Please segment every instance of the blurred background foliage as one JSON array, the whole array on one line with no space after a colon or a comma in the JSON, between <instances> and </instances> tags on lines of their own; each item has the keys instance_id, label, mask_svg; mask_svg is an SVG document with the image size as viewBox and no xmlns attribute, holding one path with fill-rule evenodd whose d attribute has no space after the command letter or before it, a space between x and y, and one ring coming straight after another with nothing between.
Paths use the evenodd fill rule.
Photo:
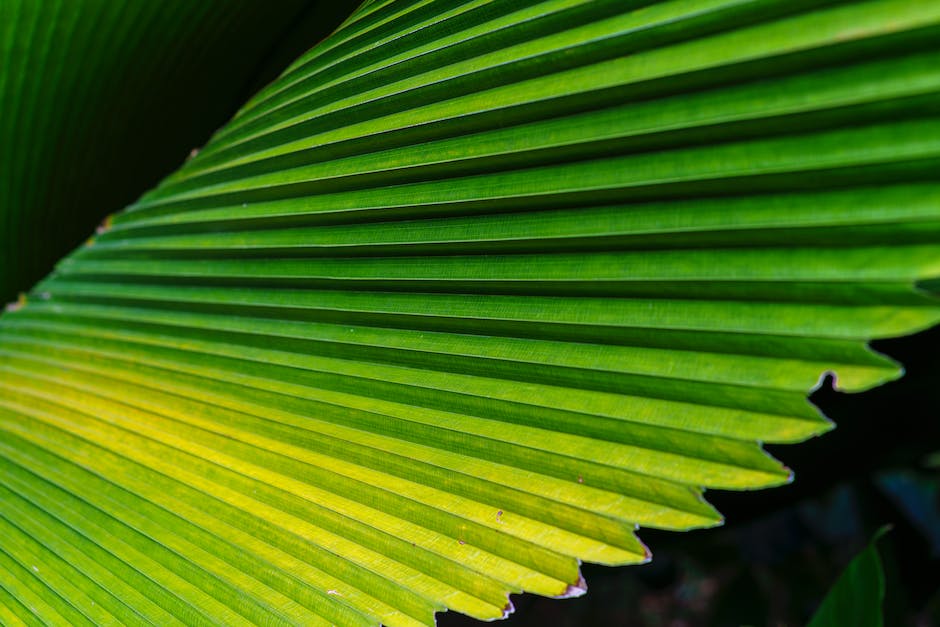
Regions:
<instances>
[{"instance_id":1,"label":"blurred background foliage","mask_svg":"<svg viewBox=\"0 0 940 627\"><path fill-rule=\"evenodd\" d=\"M175 169L241 106L249 96L278 75L292 60L332 31L358 2L322 2L311 0L279 0L276 9L262 0L200 0L197 7L189 0L150 2L114 2L110 0L3 0L0 4L0 173L0 302L10 302L47 274L56 262L86 239L106 216L123 208ZM42 31L45 37L34 37L38 23L55 25Z\"/></svg>"}]
</instances>

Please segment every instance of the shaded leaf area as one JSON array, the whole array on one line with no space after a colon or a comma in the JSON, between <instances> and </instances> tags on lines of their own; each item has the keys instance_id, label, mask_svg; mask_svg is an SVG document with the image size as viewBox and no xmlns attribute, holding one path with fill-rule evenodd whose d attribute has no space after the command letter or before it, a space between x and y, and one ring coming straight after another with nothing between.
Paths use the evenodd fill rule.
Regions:
<instances>
[{"instance_id":1,"label":"shaded leaf area","mask_svg":"<svg viewBox=\"0 0 940 627\"><path fill-rule=\"evenodd\" d=\"M866 341L924 329L937 321L940 308L914 285L940 275L940 189L935 174L940 154L940 4L905 0L863 2L543 0L441 2L374 0L249 101L194 159L108 223L0 320L0 522L7 540L0 555L0 604L12 616L62 622L124 621L426 625L444 608L488 620L508 613L510 592L570 597L584 592L578 560L610 565L645 562L650 554L634 534L637 526L676 531L719 524L722 517L701 498L705 488L752 489L787 483L791 472L762 451L761 444L802 441L832 426L805 398L829 370L844 390L863 390L899 376L900 366L866 348Z\"/></svg>"},{"instance_id":2,"label":"shaded leaf area","mask_svg":"<svg viewBox=\"0 0 940 627\"><path fill-rule=\"evenodd\" d=\"M876 545L877 536L846 568L827 595L809 623L807 627L824 627L832 625L852 624L862 626L880 627L884 624L882 606L884 595L884 575L880 557Z\"/></svg>"},{"instance_id":3,"label":"shaded leaf area","mask_svg":"<svg viewBox=\"0 0 940 627\"><path fill-rule=\"evenodd\" d=\"M277 74L268 58L287 50L294 57L338 24L337 10L350 3L283 0L275 11L259 0L216 1L112 2L105 0L5 0L0 6L0 286L0 302L10 302L49 272L57 261L85 239L106 215L122 207L174 169L245 101L247 88L262 76L269 80ZM282 38L302 34L305 46Z\"/></svg>"}]
</instances>

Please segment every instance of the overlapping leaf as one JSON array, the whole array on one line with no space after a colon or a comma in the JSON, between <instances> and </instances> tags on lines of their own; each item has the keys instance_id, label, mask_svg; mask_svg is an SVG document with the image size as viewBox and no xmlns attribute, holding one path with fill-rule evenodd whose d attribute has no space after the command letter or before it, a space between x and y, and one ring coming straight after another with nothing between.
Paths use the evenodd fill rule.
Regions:
<instances>
[{"instance_id":1,"label":"overlapping leaf","mask_svg":"<svg viewBox=\"0 0 940 627\"><path fill-rule=\"evenodd\" d=\"M175 168L195 144L200 143L236 109L261 77L273 77L277 70L266 68L269 59L288 51L298 54L339 21L332 15L346 3L282 0L275 12L262 0L129 2L102 0L4 0L0 5L0 300L7 302L42 278L61 257L83 241L106 214L121 207ZM308 38L301 48L292 41L295 32Z\"/></svg>"}]
</instances>

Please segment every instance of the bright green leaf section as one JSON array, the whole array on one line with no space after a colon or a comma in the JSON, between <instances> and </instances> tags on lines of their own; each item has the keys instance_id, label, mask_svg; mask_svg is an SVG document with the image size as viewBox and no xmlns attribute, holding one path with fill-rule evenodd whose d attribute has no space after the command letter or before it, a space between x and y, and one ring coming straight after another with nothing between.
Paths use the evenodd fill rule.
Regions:
<instances>
[{"instance_id":1,"label":"bright green leaf section","mask_svg":"<svg viewBox=\"0 0 940 627\"><path fill-rule=\"evenodd\" d=\"M754 489L787 483L791 471L761 450L763 442L798 442L832 428L805 397L829 372L842 390L864 390L901 375L901 366L867 348L867 341L919 331L940 320L940 304L916 288L940 278L940 46L940 7L927 1L680 0L654 3L617 0L375 0L354 11L343 25L252 98L197 156L102 227L0 319L0 615L2 622L426 625L444 608L491 620L510 611L509 593L583 594L578 560L614 565L644 562L650 554L634 534L638 527L684 530L720 524L721 516L703 500L704 489Z\"/></svg>"}]
</instances>

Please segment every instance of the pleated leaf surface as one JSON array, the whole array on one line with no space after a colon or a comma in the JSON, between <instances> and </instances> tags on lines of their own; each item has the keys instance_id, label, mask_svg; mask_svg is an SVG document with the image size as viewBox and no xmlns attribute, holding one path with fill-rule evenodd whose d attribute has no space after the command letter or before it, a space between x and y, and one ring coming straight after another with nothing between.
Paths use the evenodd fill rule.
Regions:
<instances>
[{"instance_id":1,"label":"pleated leaf surface","mask_svg":"<svg viewBox=\"0 0 940 627\"><path fill-rule=\"evenodd\" d=\"M197 156L106 224L0 320L0 617L5 623L69 623L427 625L444 609L492 620L510 611L509 593L569 596L584 593L579 561L618 565L648 561L637 527L682 531L719 524L722 518L703 498L704 489L758 489L788 482L792 473L762 450L762 443L798 442L832 428L805 397L829 371L842 390L861 391L900 376L901 366L867 348L867 341L926 329L940 318L940 305L917 286L940 275L940 4L927 0L830 1L728 0L637 2L622 0L372 0L246 104Z\"/></svg>"}]
</instances>

